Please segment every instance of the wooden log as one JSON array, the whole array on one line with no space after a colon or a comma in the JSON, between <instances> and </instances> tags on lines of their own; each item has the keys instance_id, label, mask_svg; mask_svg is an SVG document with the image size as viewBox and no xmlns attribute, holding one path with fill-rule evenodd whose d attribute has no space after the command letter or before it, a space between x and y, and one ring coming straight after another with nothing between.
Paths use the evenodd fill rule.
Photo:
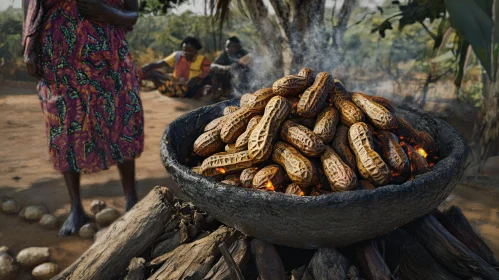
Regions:
<instances>
[{"instance_id":1,"label":"wooden log","mask_svg":"<svg viewBox=\"0 0 499 280\"><path fill-rule=\"evenodd\" d=\"M233 230L223 226L205 238L186 244L181 245L172 251L151 261L151 265L156 265L163 264L149 279L163 280L164 279L202 279L210 270L220 256L220 253L217 247L219 243L224 241L232 245L233 239L236 235Z\"/></svg>"},{"instance_id":2,"label":"wooden log","mask_svg":"<svg viewBox=\"0 0 499 280\"><path fill-rule=\"evenodd\" d=\"M359 258L362 271L371 279L382 280L389 280L393 279L391 272L383 257L379 251L375 243L375 240L371 240L361 246L357 248L357 254Z\"/></svg>"},{"instance_id":3,"label":"wooden log","mask_svg":"<svg viewBox=\"0 0 499 280\"><path fill-rule=\"evenodd\" d=\"M499 263L491 250L478 233L474 229L468 221L459 207L455 206L452 206L443 213L437 210L433 213L438 220L450 233L485 261L493 267L499 270Z\"/></svg>"},{"instance_id":4,"label":"wooden log","mask_svg":"<svg viewBox=\"0 0 499 280\"><path fill-rule=\"evenodd\" d=\"M245 238L241 238L232 244L232 246L228 249L234 261L236 266L242 271L245 269L251 257L248 240ZM221 258L211 269L204 278L204 280L225 280L238 279L231 276L230 270L225 258Z\"/></svg>"},{"instance_id":5,"label":"wooden log","mask_svg":"<svg viewBox=\"0 0 499 280\"><path fill-rule=\"evenodd\" d=\"M428 215L405 226L405 229L419 241L430 253L437 261L449 271L458 277L468 279L472 277L480 277L484 279L499 279L499 272L468 248L445 229L433 215Z\"/></svg>"},{"instance_id":6,"label":"wooden log","mask_svg":"<svg viewBox=\"0 0 499 280\"><path fill-rule=\"evenodd\" d=\"M111 225L95 243L78 259L71 265L52 279L56 280L65 279L114 279L126 270L127 265L132 258L141 254L157 237L163 233L163 226L170 218L173 213L173 208L166 198L171 195L169 191L166 187L156 187L144 198L127 213Z\"/></svg>"},{"instance_id":7,"label":"wooden log","mask_svg":"<svg viewBox=\"0 0 499 280\"><path fill-rule=\"evenodd\" d=\"M169 237L162 241L157 245L154 248L152 252L152 258L156 258L169 252L173 250L179 246L187 241L188 239L187 227L182 223L180 223L179 228L179 229L173 232L169 232Z\"/></svg>"},{"instance_id":8,"label":"wooden log","mask_svg":"<svg viewBox=\"0 0 499 280\"><path fill-rule=\"evenodd\" d=\"M144 280L145 278L144 272L146 260L142 258L133 258L130 262L128 269L127 267L128 272L124 280Z\"/></svg>"},{"instance_id":9,"label":"wooden log","mask_svg":"<svg viewBox=\"0 0 499 280\"><path fill-rule=\"evenodd\" d=\"M386 258L389 265L392 269L392 271L397 271L396 275L401 279L414 280L426 280L430 279L435 280L458 280L459 278L453 275L438 263L421 244L405 231L401 229L397 229L382 237L386 250Z\"/></svg>"},{"instance_id":10,"label":"wooden log","mask_svg":"<svg viewBox=\"0 0 499 280\"><path fill-rule=\"evenodd\" d=\"M196 239L194 238L198 235L202 228L203 224L203 215L196 211L193 216L192 224L188 226L188 235L191 240Z\"/></svg>"},{"instance_id":11,"label":"wooden log","mask_svg":"<svg viewBox=\"0 0 499 280\"><path fill-rule=\"evenodd\" d=\"M311 260L303 277L303 279L339 279L337 280L347 279L347 274L350 267L350 263L347 258L342 255L336 250L332 248L320 248L314 255Z\"/></svg>"},{"instance_id":12,"label":"wooden log","mask_svg":"<svg viewBox=\"0 0 499 280\"><path fill-rule=\"evenodd\" d=\"M282 261L275 248L272 244L258 239L254 239L251 243L251 249L258 272L259 278L262 280L282 280L287 279L285 273Z\"/></svg>"}]
</instances>

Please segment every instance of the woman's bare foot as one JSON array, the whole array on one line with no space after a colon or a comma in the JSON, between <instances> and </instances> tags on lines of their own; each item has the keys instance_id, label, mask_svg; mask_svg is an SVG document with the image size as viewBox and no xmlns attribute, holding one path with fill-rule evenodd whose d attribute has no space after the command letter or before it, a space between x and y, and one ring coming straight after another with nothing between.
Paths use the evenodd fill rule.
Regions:
<instances>
[{"instance_id":1,"label":"woman's bare foot","mask_svg":"<svg viewBox=\"0 0 499 280\"><path fill-rule=\"evenodd\" d=\"M87 222L87 218L85 214L83 209L80 209L76 210L71 210L71 211L68 217L61 228L59 232L59 236L68 236L79 232L79 229Z\"/></svg>"},{"instance_id":2,"label":"woman's bare foot","mask_svg":"<svg viewBox=\"0 0 499 280\"><path fill-rule=\"evenodd\" d=\"M128 212L138 201L137 196L133 196L131 197L127 197L126 200L126 206L125 210Z\"/></svg>"}]
</instances>

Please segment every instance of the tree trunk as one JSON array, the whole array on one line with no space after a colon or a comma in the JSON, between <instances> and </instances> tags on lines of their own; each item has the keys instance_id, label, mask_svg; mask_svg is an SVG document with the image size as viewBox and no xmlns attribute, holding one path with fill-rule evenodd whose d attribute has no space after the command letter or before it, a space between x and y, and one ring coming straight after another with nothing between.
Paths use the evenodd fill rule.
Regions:
<instances>
[{"instance_id":1,"label":"tree trunk","mask_svg":"<svg viewBox=\"0 0 499 280\"><path fill-rule=\"evenodd\" d=\"M280 36L278 31L272 23L269 16L268 11L263 1L264 0L243 0L248 8L249 6L248 12L253 24L260 34L262 43L265 50L270 58L270 65L273 71L269 71L273 77L272 80L283 75L283 59L281 49L281 45L282 37Z\"/></svg>"},{"instance_id":2,"label":"tree trunk","mask_svg":"<svg viewBox=\"0 0 499 280\"><path fill-rule=\"evenodd\" d=\"M339 12L338 17L338 22L333 28L332 39L333 37L333 48L338 49L342 47L344 34L348 26L348 23L353 9L357 2L357 0L345 0Z\"/></svg>"},{"instance_id":3,"label":"tree trunk","mask_svg":"<svg viewBox=\"0 0 499 280\"><path fill-rule=\"evenodd\" d=\"M164 228L162 225L167 223L174 211L166 198L170 196L169 191L166 187L156 187L130 211L110 226L106 231L103 236L96 241L79 259L53 279L57 280L61 279L116 279L122 272L126 270L127 265L132 258L139 255L153 242L162 234Z\"/></svg>"}]
</instances>

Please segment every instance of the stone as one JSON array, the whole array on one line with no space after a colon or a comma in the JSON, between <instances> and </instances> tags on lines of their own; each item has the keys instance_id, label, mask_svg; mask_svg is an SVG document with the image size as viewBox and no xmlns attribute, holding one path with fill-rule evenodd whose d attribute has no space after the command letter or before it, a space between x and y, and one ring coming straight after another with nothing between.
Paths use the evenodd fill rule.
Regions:
<instances>
[{"instance_id":1,"label":"stone","mask_svg":"<svg viewBox=\"0 0 499 280\"><path fill-rule=\"evenodd\" d=\"M54 263L49 262L38 265L34 268L32 272L32 275L35 279L40 280L48 280L56 276L59 270L58 265Z\"/></svg>"},{"instance_id":2,"label":"stone","mask_svg":"<svg viewBox=\"0 0 499 280\"><path fill-rule=\"evenodd\" d=\"M93 200L91 203L90 208L91 212L95 215L100 212L106 208L106 203L104 201L100 200Z\"/></svg>"},{"instance_id":3,"label":"stone","mask_svg":"<svg viewBox=\"0 0 499 280\"><path fill-rule=\"evenodd\" d=\"M46 262L49 261L50 255L50 249L47 247L32 247L21 250L18 254L17 253L16 259L18 263L22 266L27 268L31 268Z\"/></svg>"},{"instance_id":4,"label":"stone","mask_svg":"<svg viewBox=\"0 0 499 280\"><path fill-rule=\"evenodd\" d=\"M9 247L5 246L0 246L0 254L5 253L9 253Z\"/></svg>"},{"instance_id":5,"label":"stone","mask_svg":"<svg viewBox=\"0 0 499 280\"><path fill-rule=\"evenodd\" d=\"M6 251L4 252L0 252L0 279L5 280L15 280L18 272L18 266L16 262L12 256L10 256ZM1 247L4 248L5 246Z\"/></svg>"},{"instance_id":6,"label":"stone","mask_svg":"<svg viewBox=\"0 0 499 280\"><path fill-rule=\"evenodd\" d=\"M84 225L80 228L79 233L80 237L87 239L92 239L98 230L96 225L92 223L89 223Z\"/></svg>"},{"instance_id":7,"label":"stone","mask_svg":"<svg viewBox=\"0 0 499 280\"><path fill-rule=\"evenodd\" d=\"M112 208L107 208L103 210L96 214L96 223L102 226L108 226L120 217L120 214L116 209Z\"/></svg>"},{"instance_id":8,"label":"stone","mask_svg":"<svg viewBox=\"0 0 499 280\"><path fill-rule=\"evenodd\" d=\"M21 210L21 206L20 205L17 201L10 199L9 199L2 203L2 209L5 213L10 214L16 214Z\"/></svg>"},{"instance_id":9,"label":"stone","mask_svg":"<svg viewBox=\"0 0 499 280\"><path fill-rule=\"evenodd\" d=\"M50 214L44 214L40 220L39 222L41 226L47 229L56 229L57 227L57 218L54 216Z\"/></svg>"},{"instance_id":10,"label":"stone","mask_svg":"<svg viewBox=\"0 0 499 280\"><path fill-rule=\"evenodd\" d=\"M44 206L38 205L34 205L36 206L28 206L23 209L19 215L21 218L30 222L39 222L43 215L44 215L48 213L48 209Z\"/></svg>"}]
</instances>

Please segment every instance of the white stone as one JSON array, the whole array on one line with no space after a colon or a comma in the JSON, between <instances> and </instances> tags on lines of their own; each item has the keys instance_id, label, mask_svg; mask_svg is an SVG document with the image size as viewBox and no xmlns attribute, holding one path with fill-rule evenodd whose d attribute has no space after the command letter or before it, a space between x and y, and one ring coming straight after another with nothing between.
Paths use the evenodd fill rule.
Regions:
<instances>
[{"instance_id":1,"label":"white stone","mask_svg":"<svg viewBox=\"0 0 499 280\"><path fill-rule=\"evenodd\" d=\"M33 269L32 274L33 277L38 280L48 280L56 276L59 270L58 265L54 263L48 262L40 265L39 265Z\"/></svg>"},{"instance_id":2,"label":"white stone","mask_svg":"<svg viewBox=\"0 0 499 280\"><path fill-rule=\"evenodd\" d=\"M87 224L86 224L80 228L79 233L80 237L88 239L92 239L97 231L97 227L95 224L91 223Z\"/></svg>"},{"instance_id":3,"label":"white stone","mask_svg":"<svg viewBox=\"0 0 499 280\"><path fill-rule=\"evenodd\" d=\"M50 249L47 247L31 247L22 250L18 253L16 259L18 263L22 266L27 268L31 268L48 261L50 257Z\"/></svg>"},{"instance_id":4,"label":"white stone","mask_svg":"<svg viewBox=\"0 0 499 280\"><path fill-rule=\"evenodd\" d=\"M17 201L10 199L9 199L2 203L2 209L5 213L12 214L16 214L21 210L21 206L20 205Z\"/></svg>"},{"instance_id":5,"label":"white stone","mask_svg":"<svg viewBox=\"0 0 499 280\"><path fill-rule=\"evenodd\" d=\"M22 210L20 214L19 214L21 218L31 222L39 222L43 215L44 215L48 213L48 209L44 206L36 205L34 206L28 206Z\"/></svg>"},{"instance_id":6,"label":"white stone","mask_svg":"<svg viewBox=\"0 0 499 280\"><path fill-rule=\"evenodd\" d=\"M100 212L106 208L106 203L104 201L100 200L93 200L91 203L90 208L91 212L95 215Z\"/></svg>"},{"instance_id":7,"label":"white stone","mask_svg":"<svg viewBox=\"0 0 499 280\"><path fill-rule=\"evenodd\" d=\"M57 218L54 216L50 214L44 214L40 220L39 222L41 226L47 229L56 229L57 227Z\"/></svg>"},{"instance_id":8,"label":"white stone","mask_svg":"<svg viewBox=\"0 0 499 280\"><path fill-rule=\"evenodd\" d=\"M17 274L18 270L18 266L13 258L6 252L1 252L0 255L0 279L5 280L12 280L16 279Z\"/></svg>"},{"instance_id":9,"label":"white stone","mask_svg":"<svg viewBox=\"0 0 499 280\"><path fill-rule=\"evenodd\" d=\"M101 211L102 212L97 213L96 217L96 221L99 225L104 226L108 226L120 217L120 214L116 209L112 208L107 208Z\"/></svg>"}]
</instances>

